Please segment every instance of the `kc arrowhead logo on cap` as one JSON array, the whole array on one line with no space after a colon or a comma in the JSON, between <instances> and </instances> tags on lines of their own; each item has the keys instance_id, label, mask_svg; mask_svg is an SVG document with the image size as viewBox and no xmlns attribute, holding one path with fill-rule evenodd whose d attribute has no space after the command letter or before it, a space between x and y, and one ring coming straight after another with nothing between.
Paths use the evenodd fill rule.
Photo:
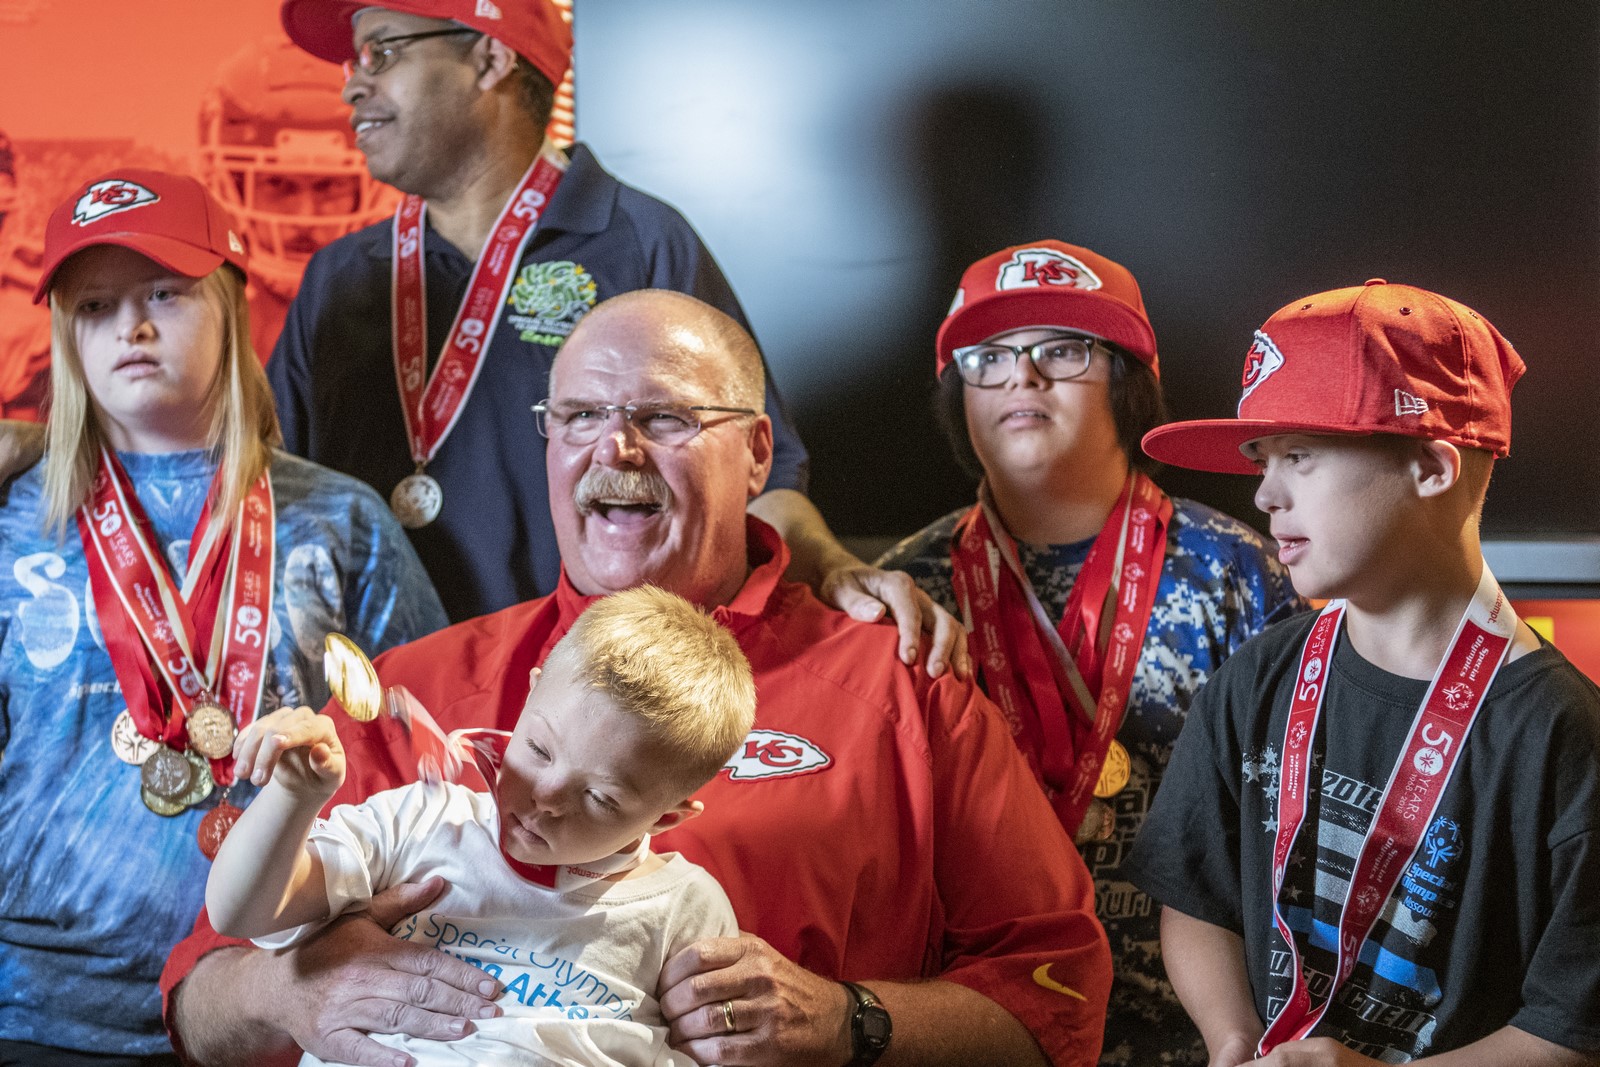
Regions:
<instances>
[{"instance_id":1,"label":"kc arrowhead logo on cap","mask_svg":"<svg viewBox=\"0 0 1600 1067\"><path fill-rule=\"evenodd\" d=\"M1049 248L1028 248L1017 251L999 270L995 287L997 291L1048 286L1064 286L1089 290L1099 289L1102 283L1099 277L1079 259Z\"/></svg>"},{"instance_id":2,"label":"kc arrowhead logo on cap","mask_svg":"<svg viewBox=\"0 0 1600 1067\"><path fill-rule=\"evenodd\" d=\"M1277 346L1265 332L1257 330L1254 335L1253 342L1247 354L1243 374L1243 392L1240 400L1241 410L1244 401L1259 387L1261 383L1284 365L1284 358Z\"/></svg>"},{"instance_id":3,"label":"kc arrowhead logo on cap","mask_svg":"<svg viewBox=\"0 0 1600 1067\"><path fill-rule=\"evenodd\" d=\"M153 191L139 184L121 179L110 179L95 183L88 187L76 203L72 218L74 224L82 226L88 225L110 214L157 202L160 198Z\"/></svg>"}]
</instances>

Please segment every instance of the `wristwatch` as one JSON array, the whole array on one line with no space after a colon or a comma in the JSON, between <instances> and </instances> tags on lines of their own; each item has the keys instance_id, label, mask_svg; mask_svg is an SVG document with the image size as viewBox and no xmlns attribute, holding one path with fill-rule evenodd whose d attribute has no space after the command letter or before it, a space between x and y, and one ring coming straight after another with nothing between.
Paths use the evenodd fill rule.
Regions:
<instances>
[{"instance_id":1,"label":"wristwatch","mask_svg":"<svg viewBox=\"0 0 1600 1067\"><path fill-rule=\"evenodd\" d=\"M853 1011L851 1019L852 1058L846 1067L867 1067L877 1061L887 1048L892 1036L892 1023L890 1015L871 991L856 983L842 982L853 1000Z\"/></svg>"}]
</instances>

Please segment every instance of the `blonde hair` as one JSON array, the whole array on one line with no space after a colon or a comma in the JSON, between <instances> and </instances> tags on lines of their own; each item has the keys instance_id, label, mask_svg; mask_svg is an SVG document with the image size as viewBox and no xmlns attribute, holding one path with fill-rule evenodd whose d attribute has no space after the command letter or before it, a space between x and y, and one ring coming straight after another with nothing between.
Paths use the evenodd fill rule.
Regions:
<instances>
[{"instance_id":1,"label":"blonde hair","mask_svg":"<svg viewBox=\"0 0 1600 1067\"><path fill-rule=\"evenodd\" d=\"M217 375L208 388L206 400L213 412L206 445L220 469L218 495L212 506L221 516L231 514L270 462L270 448L282 441L271 391L250 340L244 277L226 263L201 280L203 294L220 312L223 322L223 349ZM47 423L41 526L63 537L77 510L88 501L102 446L110 443L94 412L75 336L75 288L69 278L53 288L50 299L52 322L51 399Z\"/></svg>"},{"instance_id":2,"label":"blonde hair","mask_svg":"<svg viewBox=\"0 0 1600 1067\"><path fill-rule=\"evenodd\" d=\"M741 744L753 725L756 695L750 666L732 633L683 598L653 586L645 585L601 598L587 608L548 656L547 667L561 661L583 685L607 695L621 711L639 717L652 743L661 749L666 772L683 784L685 797L712 778Z\"/></svg>"}]
</instances>

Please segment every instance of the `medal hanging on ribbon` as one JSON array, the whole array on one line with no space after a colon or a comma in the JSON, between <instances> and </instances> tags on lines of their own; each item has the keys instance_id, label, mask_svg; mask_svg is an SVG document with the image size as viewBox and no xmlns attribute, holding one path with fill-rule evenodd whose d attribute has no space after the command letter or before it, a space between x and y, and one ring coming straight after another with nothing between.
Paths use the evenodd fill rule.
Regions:
<instances>
[{"instance_id":1,"label":"medal hanging on ribbon","mask_svg":"<svg viewBox=\"0 0 1600 1067\"><path fill-rule=\"evenodd\" d=\"M1146 475L1133 473L1113 507L1073 585L1060 625L1052 625L1021 565L1016 546L995 512L986 486L980 488L979 503L960 521L951 547L956 594L974 636L988 691L1009 719L1025 756L1044 783L1060 821L1080 844L1110 839L1116 820L1108 801L1126 786L1132 762L1115 737L1124 714L1158 586L1172 510L1170 501Z\"/></svg>"},{"instance_id":2,"label":"medal hanging on ribbon","mask_svg":"<svg viewBox=\"0 0 1600 1067\"><path fill-rule=\"evenodd\" d=\"M1328 603L1313 626L1302 652L1286 726L1277 803L1278 820L1271 873L1274 924L1290 951L1291 991L1279 1013L1271 1020L1258 1046L1258 1056L1266 1056L1279 1044L1307 1037L1355 966L1362 948L1404 871L1408 869L1434 816L1478 714L1516 633L1517 616L1485 564L1476 590L1423 699L1357 855L1339 918L1336 966L1324 1000L1313 1009L1298 947L1280 904L1290 857L1308 809L1313 749L1345 604L1341 599Z\"/></svg>"},{"instance_id":3,"label":"medal hanging on ribbon","mask_svg":"<svg viewBox=\"0 0 1600 1067\"><path fill-rule=\"evenodd\" d=\"M272 592L275 520L270 477L264 473L251 487L232 522L215 518L208 499L195 526L182 589L170 577L129 479L114 456L103 448L90 499L77 518L101 627L127 707L112 726L113 749L122 760L140 765L144 803L159 814L174 815L207 799L215 784L230 785L233 777L231 749L236 730L253 721L260 702L265 675Z\"/></svg>"},{"instance_id":4,"label":"medal hanging on ribbon","mask_svg":"<svg viewBox=\"0 0 1600 1067\"><path fill-rule=\"evenodd\" d=\"M496 329L523 252L560 181L566 161L552 150L542 151L529 168L493 226L474 267L466 292L431 377L426 366L427 309L423 252L426 206L421 197L407 195L397 210L393 223L392 320L393 360L414 472L400 481L391 493L390 506L403 526L414 530L432 523L443 509L442 487L425 470L454 425L473 388Z\"/></svg>"}]
</instances>

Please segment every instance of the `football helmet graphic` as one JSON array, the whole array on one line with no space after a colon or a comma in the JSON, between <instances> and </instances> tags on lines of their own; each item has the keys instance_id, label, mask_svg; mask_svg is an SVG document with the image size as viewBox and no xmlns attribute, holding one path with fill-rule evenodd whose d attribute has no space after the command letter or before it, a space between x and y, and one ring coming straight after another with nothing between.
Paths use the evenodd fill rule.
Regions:
<instances>
[{"instance_id":1,"label":"football helmet graphic","mask_svg":"<svg viewBox=\"0 0 1600 1067\"><path fill-rule=\"evenodd\" d=\"M349 108L340 97L342 85L336 66L319 61L281 37L251 44L227 60L201 102L198 175L234 216L249 240L251 276L283 297L293 297L309 255L332 240L382 219L394 209L399 194L369 177L362 154L354 148Z\"/></svg>"}]
</instances>

